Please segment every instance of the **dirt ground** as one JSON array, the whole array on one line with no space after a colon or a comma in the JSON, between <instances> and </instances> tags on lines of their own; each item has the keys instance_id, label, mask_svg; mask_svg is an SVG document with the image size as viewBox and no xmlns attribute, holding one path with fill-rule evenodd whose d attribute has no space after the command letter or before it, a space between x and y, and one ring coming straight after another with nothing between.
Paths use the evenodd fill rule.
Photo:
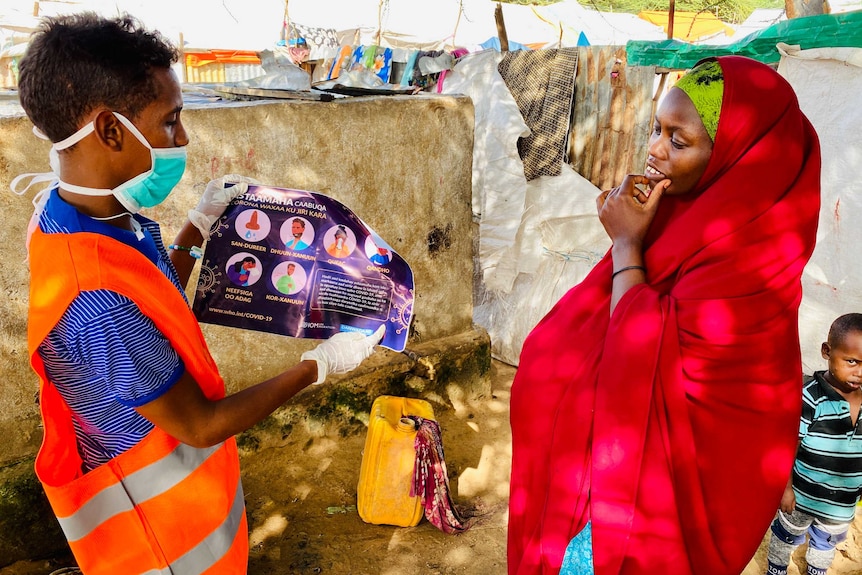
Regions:
<instances>
[{"instance_id":1,"label":"dirt ground","mask_svg":"<svg viewBox=\"0 0 862 575\"><path fill-rule=\"evenodd\" d=\"M329 431L312 438L296 438L295 442L263 452L243 464L253 481L243 480L252 525L249 575L297 575L316 574L339 575L505 575L505 561L508 482L511 451L508 412L509 392L515 368L495 361L492 366L492 396L479 400L454 404L454 409L436 414L441 429L452 494L457 505L477 513L472 527L461 535L447 535L423 519L417 527L405 528L364 524L356 510L356 491L365 437L362 433L343 437ZM828 575L862 575L862 533L855 525L847 542L842 546ZM64 558L54 561L24 562L0 569L0 575L47 575L71 562ZM763 575L766 565L765 542L741 575ZM789 575L805 575L804 549L799 549Z\"/></svg>"}]
</instances>

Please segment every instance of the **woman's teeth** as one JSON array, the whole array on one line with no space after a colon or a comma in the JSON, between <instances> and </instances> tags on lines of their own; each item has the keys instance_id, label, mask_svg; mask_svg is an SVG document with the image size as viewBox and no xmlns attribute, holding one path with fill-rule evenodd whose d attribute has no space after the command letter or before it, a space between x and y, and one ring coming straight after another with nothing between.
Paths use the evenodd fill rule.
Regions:
<instances>
[{"instance_id":1,"label":"woman's teeth","mask_svg":"<svg viewBox=\"0 0 862 575\"><path fill-rule=\"evenodd\" d=\"M646 166L645 173L648 175L652 175L662 177L664 177L664 174L653 168L649 166Z\"/></svg>"}]
</instances>

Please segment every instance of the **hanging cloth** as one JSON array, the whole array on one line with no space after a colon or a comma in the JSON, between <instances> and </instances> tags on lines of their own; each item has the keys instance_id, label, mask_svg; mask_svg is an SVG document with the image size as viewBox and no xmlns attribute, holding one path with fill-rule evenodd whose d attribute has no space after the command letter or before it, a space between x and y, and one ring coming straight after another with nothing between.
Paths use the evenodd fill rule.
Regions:
<instances>
[{"instance_id":1,"label":"hanging cloth","mask_svg":"<svg viewBox=\"0 0 862 575\"><path fill-rule=\"evenodd\" d=\"M456 534L466 531L469 527L468 522L464 519L451 498L439 424L435 421L417 416L407 416L416 423L417 432L414 444L416 455L413 477L410 494L411 497L420 497L424 506L426 519L445 533Z\"/></svg>"}]
</instances>

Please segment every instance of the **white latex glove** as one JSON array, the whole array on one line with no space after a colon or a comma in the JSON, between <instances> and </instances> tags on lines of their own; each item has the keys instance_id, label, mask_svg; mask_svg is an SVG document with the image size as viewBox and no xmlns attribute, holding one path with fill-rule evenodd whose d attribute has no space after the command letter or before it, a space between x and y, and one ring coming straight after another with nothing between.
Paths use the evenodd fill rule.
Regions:
<instances>
[{"instance_id":1,"label":"white latex glove","mask_svg":"<svg viewBox=\"0 0 862 575\"><path fill-rule=\"evenodd\" d=\"M249 184L259 184L258 180L235 174L229 174L220 178L211 180L207 185L196 208L188 212L188 218L200 231L205 240L209 239L213 224L221 217L231 200L246 192Z\"/></svg>"},{"instance_id":2,"label":"white latex glove","mask_svg":"<svg viewBox=\"0 0 862 575\"><path fill-rule=\"evenodd\" d=\"M338 332L320 344L315 349L302 353L301 360L316 360L318 367L318 377L314 384L321 384L329 374L336 374L349 372L356 367L365 359L371 355L374 346L380 342L385 332L385 326L380 326L371 336L365 336L358 332Z\"/></svg>"}]
</instances>

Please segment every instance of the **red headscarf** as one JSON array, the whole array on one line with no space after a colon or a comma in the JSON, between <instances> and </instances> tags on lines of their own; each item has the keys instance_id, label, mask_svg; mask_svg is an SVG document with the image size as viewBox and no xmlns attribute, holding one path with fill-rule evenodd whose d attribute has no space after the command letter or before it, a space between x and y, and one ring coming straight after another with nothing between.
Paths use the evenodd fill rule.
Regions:
<instances>
[{"instance_id":1,"label":"red headscarf","mask_svg":"<svg viewBox=\"0 0 862 575\"><path fill-rule=\"evenodd\" d=\"M718 57L724 75L724 96L711 159L696 189L683 196L663 196L644 246L647 282L628 290L610 316L612 258L608 253L583 281L561 299L525 340L512 391L511 408L513 447L508 550L509 575L557 574L569 540L591 521L596 575L674 574L733 575L741 572L758 547L777 508L795 456L801 399L802 370L798 334L798 309L802 294L800 276L814 248L820 200L820 155L817 134L800 110L791 86L769 67L743 56Z\"/></svg>"}]
</instances>

